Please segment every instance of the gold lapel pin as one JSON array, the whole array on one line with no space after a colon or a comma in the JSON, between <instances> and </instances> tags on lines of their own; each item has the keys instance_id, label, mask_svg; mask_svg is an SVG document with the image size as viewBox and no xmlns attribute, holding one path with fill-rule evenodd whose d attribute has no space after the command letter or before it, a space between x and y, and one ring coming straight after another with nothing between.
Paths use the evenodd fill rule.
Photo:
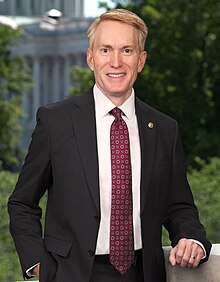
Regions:
<instances>
[{"instance_id":1,"label":"gold lapel pin","mask_svg":"<svg viewBox=\"0 0 220 282\"><path fill-rule=\"evenodd\" d=\"M148 125L148 126L151 130L154 126L153 122L149 122Z\"/></svg>"}]
</instances>

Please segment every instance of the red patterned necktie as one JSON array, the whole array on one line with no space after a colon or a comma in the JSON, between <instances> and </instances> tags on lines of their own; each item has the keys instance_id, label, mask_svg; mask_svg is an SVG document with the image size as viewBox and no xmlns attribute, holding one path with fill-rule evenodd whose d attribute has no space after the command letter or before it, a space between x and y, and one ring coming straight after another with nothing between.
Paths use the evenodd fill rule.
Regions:
<instances>
[{"instance_id":1,"label":"red patterned necktie","mask_svg":"<svg viewBox=\"0 0 220 282\"><path fill-rule=\"evenodd\" d=\"M131 266L134 262L134 246L133 223L132 200L132 177L131 170L130 149L128 128L125 122L121 117L122 111L116 107L110 112L115 118L111 126L110 133L111 160L112 170L112 200L111 207L110 230L110 263L123 275Z\"/></svg>"}]
</instances>

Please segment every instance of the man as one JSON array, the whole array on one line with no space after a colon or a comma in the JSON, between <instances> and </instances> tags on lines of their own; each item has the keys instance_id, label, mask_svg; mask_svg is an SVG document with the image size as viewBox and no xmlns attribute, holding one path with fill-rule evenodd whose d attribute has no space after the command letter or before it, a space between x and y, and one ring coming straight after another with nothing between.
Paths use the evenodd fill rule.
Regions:
<instances>
[{"instance_id":1,"label":"man","mask_svg":"<svg viewBox=\"0 0 220 282\"><path fill-rule=\"evenodd\" d=\"M163 251L161 244L161 230L163 225L168 229L172 245L169 259L171 264L194 268L208 259L211 246L206 238L204 228L199 222L198 215L186 177L183 153L178 128L176 121L155 110L135 97L133 86L138 74L144 67L147 54L144 48L147 32L145 24L139 17L128 11L119 9L107 12L94 21L88 31L89 45L87 53L87 61L90 68L94 73L96 83L93 89L85 94L77 96L55 104L40 108L37 114L37 123L25 162L15 189L9 200L10 227L20 259L24 275L38 275L41 282L72 282L91 282L138 281L161 282L166 280ZM41 212L39 201L47 190L48 198L46 213L44 235L40 224Z\"/></svg>"}]
</instances>

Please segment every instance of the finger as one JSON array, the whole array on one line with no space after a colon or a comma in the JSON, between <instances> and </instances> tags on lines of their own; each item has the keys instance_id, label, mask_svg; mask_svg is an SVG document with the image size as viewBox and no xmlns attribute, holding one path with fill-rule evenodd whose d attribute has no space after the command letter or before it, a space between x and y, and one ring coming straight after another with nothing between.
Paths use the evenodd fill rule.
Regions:
<instances>
[{"instance_id":1,"label":"finger","mask_svg":"<svg viewBox=\"0 0 220 282\"><path fill-rule=\"evenodd\" d=\"M185 250L184 243L183 239L182 238L175 247L171 249L170 256L169 255L169 260L172 266L175 266L176 264L180 264L180 262L181 262L184 251Z\"/></svg>"},{"instance_id":2,"label":"finger","mask_svg":"<svg viewBox=\"0 0 220 282\"><path fill-rule=\"evenodd\" d=\"M185 248L182 258L180 262L180 266L183 267L189 266L190 268L193 264L195 259L195 255L192 256L193 252L192 251L192 247L194 243L191 241L188 240L184 242L185 244Z\"/></svg>"},{"instance_id":3,"label":"finger","mask_svg":"<svg viewBox=\"0 0 220 282\"><path fill-rule=\"evenodd\" d=\"M185 266L187 262L184 261L188 259L186 258L185 257L183 262L183 256L184 256L187 244L188 239L181 239L175 247L171 250L169 260L172 266L176 266L174 265L178 264L182 266ZM190 255L190 251L188 251L188 258Z\"/></svg>"},{"instance_id":4,"label":"finger","mask_svg":"<svg viewBox=\"0 0 220 282\"><path fill-rule=\"evenodd\" d=\"M202 257L198 254L195 258L195 256L191 256L187 265L188 268L196 268L198 265Z\"/></svg>"},{"instance_id":5,"label":"finger","mask_svg":"<svg viewBox=\"0 0 220 282\"><path fill-rule=\"evenodd\" d=\"M187 264L188 269L189 268L193 268L197 267L201 259L204 255L203 249L197 244L194 242L193 242L190 249L189 248L190 254ZM185 259L187 262L187 256L186 254ZM188 246L190 246L189 244Z\"/></svg>"},{"instance_id":6,"label":"finger","mask_svg":"<svg viewBox=\"0 0 220 282\"><path fill-rule=\"evenodd\" d=\"M196 265L198 261L199 256L198 258L197 244L193 243L191 248L191 252L187 266L189 268L195 267L193 266Z\"/></svg>"},{"instance_id":7,"label":"finger","mask_svg":"<svg viewBox=\"0 0 220 282\"><path fill-rule=\"evenodd\" d=\"M195 258L192 264L192 268L196 268L199 265L200 261L204 256L204 252L202 248L197 244L195 242L195 247L194 245L192 249L192 253L193 255L191 256L191 260L194 255L195 257Z\"/></svg>"},{"instance_id":8,"label":"finger","mask_svg":"<svg viewBox=\"0 0 220 282\"><path fill-rule=\"evenodd\" d=\"M181 239L178 244L177 247L176 256L176 260L177 264L178 264L183 267L186 266L187 263L189 259L191 253L189 243L186 239Z\"/></svg>"},{"instance_id":9,"label":"finger","mask_svg":"<svg viewBox=\"0 0 220 282\"><path fill-rule=\"evenodd\" d=\"M174 266L176 265L176 251L177 247L175 247L171 249L169 257L169 261L173 267Z\"/></svg>"},{"instance_id":10,"label":"finger","mask_svg":"<svg viewBox=\"0 0 220 282\"><path fill-rule=\"evenodd\" d=\"M197 259L198 261L197 256L191 255L187 264L188 269L189 268L193 268L196 263L197 265Z\"/></svg>"}]
</instances>

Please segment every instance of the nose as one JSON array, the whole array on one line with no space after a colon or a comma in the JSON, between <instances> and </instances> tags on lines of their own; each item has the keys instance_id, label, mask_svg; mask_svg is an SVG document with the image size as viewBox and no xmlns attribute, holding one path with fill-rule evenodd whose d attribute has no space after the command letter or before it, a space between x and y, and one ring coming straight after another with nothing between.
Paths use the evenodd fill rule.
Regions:
<instances>
[{"instance_id":1,"label":"nose","mask_svg":"<svg viewBox=\"0 0 220 282\"><path fill-rule=\"evenodd\" d=\"M118 68L122 66L122 58L120 53L116 51L112 52L110 60L110 66L114 68Z\"/></svg>"}]
</instances>

